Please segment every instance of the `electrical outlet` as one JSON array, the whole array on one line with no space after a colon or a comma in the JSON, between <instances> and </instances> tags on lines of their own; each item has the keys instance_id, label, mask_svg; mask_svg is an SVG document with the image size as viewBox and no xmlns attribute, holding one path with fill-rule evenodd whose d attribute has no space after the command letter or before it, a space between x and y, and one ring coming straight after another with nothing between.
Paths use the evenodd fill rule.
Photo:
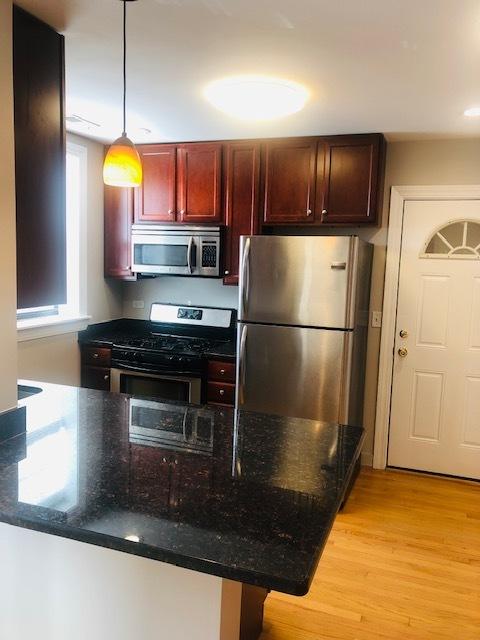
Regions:
<instances>
[{"instance_id":1,"label":"electrical outlet","mask_svg":"<svg viewBox=\"0 0 480 640\"><path fill-rule=\"evenodd\" d=\"M133 300L132 303L132 307L135 309L143 309L145 306L145 304L143 300Z\"/></svg>"},{"instance_id":2,"label":"electrical outlet","mask_svg":"<svg viewBox=\"0 0 480 640\"><path fill-rule=\"evenodd\" d=\"M378 311L372 311L371 324L372 328L381 328L382 324L382 312Z\"/></svg>"}]
</instances>

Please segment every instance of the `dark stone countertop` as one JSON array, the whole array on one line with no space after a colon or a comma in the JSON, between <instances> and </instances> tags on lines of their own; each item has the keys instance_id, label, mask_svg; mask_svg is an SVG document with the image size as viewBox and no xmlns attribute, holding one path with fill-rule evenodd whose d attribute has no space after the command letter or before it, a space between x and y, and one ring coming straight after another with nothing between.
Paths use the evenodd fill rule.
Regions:
<instances>
[{"instance_id":1,"label":"dark stone countertop","mask_svg":"<svg viewBox=\"0 0 480 640\"><path fill-rule=\"evenodd\" d=\"M242 582L299 595L306 594L360 452L364 434L361 428L223 409L142 400L125 395L33 382L44 392L21 401L27 412L27 435L13 437L0 446L0 521L137 555ZM130 421L155 427L143 432L129 425ZM156 441L144 440L154 434Z\"/></svg>"},{"instance_id":2,"label":"dark stone countertop","mask_svg":"<svg viewBox=\"0 0 480 640\"><path fill-rule=\"evenodd\" d=\"M129 319L120 319L91 325L84 331L79 333L79 344L98 346L112 347L118 339L128 336L132 337L137 336L148 336L152 330L152 325L149 321ZM236 339L229 339L206 351L203 355L205 359L215 359L220 360L235 361L236 357ZM179 328L176 327L174 333L179 334Z\"/></svg>"}]
</instances>

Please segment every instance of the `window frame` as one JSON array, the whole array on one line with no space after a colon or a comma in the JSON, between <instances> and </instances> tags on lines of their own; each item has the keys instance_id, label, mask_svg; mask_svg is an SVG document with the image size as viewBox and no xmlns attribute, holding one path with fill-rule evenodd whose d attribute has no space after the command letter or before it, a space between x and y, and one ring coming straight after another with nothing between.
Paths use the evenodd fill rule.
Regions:
<instances>
[{"instance_id":1,"label":"window frame","mask_svg":"<svg viewBox=\"0 0 480 640\"><path fill-rule=\"evenodd\" d=\"M63 305L51 305L52 309L57 307L57 312L48 315L44 312L44 308L37 308L30 313L23 314L21 309L17 310L17 338L18 342L49 336L77 332L86 328L91 317L86 314L87 288L87 195L88 191L87 160L88 151L87 147L67 139L66 146L66 155L70 154L78 158L80 179L78 189L78 214L75 226L75 233L71 233L71 219L69 222L69 211L67 206L67 238L66 242L67 250L67 303ZM78 281L75 286L75 301L72 305L72 289L69 285L69 272L72 268L76 269ZM76 245L73 249L75 265L72 264L72 241Z\"/></svg>"}]
</instances>

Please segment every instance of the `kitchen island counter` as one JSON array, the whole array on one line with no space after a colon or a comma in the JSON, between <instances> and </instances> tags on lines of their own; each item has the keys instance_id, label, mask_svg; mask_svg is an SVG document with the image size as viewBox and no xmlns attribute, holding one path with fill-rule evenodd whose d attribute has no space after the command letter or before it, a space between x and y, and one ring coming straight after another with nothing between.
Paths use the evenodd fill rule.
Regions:
<instances>
[{"instance_id":1,"label":"kitchen island counter","mask_svg":"<svg viewBox=\"0 0 480 640\"><path fill-rule=\"evenodd\" d=\"M345 494L362 446L363 432L361 428L208 407L151 401L125 395L28 381L44 391L21 401L27 409L27 432L0 445L0 522L24 528L131 554L234 581L298 595L306 594L332 525Z\"/></svg>"}]
</instances>

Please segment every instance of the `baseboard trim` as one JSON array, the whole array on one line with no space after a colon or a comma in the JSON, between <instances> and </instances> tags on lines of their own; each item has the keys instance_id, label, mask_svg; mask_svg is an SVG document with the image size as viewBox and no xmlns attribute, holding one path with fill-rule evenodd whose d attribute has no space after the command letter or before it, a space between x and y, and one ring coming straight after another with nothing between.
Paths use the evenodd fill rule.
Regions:
<instances>
[{"instance_id":1,"label":"baseboard trim","mask_svg":"<svg viewBox=\"0 0 480 640\"><path fill-rule=\"evenodd\" d=\"M361 465L363 466L372 467L373 465L373 455L372 453L362 452L361 457Z\"/></svg>"}]
</instances>

